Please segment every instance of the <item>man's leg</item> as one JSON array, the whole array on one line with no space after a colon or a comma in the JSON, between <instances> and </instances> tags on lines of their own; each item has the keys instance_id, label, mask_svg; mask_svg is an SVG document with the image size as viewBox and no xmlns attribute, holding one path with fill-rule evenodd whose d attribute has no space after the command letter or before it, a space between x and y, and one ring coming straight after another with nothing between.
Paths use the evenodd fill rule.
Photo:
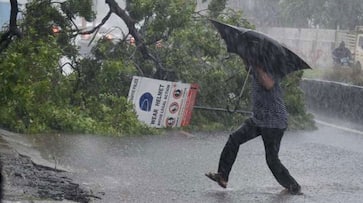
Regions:
<instances>
[{"instance_id":1,"label":"man's leg","mask_svg":"<svg viewBox=\"0 0 363 203\"><path fill-rule=\"evenodd\" d=\"M281 140L284 133L284 129L268 128L262 128L261 131L262 136L264 143L267 163L271 171L278 182L284 187L289 190L289 192L293 194L297 194L300 193L300 186L296 181L290 174L289 172L284 166L281 162L278 156Z\"/></svg>"},{"instance_id":2,"label":"man's leg","mask_svg":"<svg viewBox=\"0 0 363 203\"><path fill-rule=\"evenodd\" d=\"M228 182L228 180L229 174L237 156L239 150L239 146L244 143L258 136L259 135L257 131L257 129L252 119L247 119L243 125L237 130L231 134L222 151L219 162L218 172L225 181Z\"/></svg>"}]
</instances>

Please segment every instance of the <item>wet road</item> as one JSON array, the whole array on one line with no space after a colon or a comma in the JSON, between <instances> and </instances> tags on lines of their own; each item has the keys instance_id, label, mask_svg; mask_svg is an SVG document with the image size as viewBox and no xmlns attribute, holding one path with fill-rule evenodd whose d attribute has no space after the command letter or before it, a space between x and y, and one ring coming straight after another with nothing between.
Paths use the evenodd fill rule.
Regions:
<instances>
[{"instance_id":1,"label":"wet road","mask_svg":"<svg viewBox=\"0 0 363 203\"><path fill-rule=\"evenodd\" d=\"M225 142L228 137L228 133L195 134L191 137L180 132L174 132L161 136L147 136L127 138L107 137L85 135L51 136L32 136L20 141L35 155L39 155L58 168L62 167L72 172L74 181L78 182L93 190L101 199L93 202L261 202L266 203L289 202L293 203L306 202L332 203L337 202L361 202L363 198L363 135L358 131L347 131L318 123L319 130L308 132L287 132L282 141L280 153L280 159L302 186L303 195L299 196L286 195L281 193L283 188L276 182L265 163L263 143L259 137L241 146L236 162L230 176L228 189L223 189L205 177L203 173L216 170L220 153Z\"/></svg>"}]
</instances>

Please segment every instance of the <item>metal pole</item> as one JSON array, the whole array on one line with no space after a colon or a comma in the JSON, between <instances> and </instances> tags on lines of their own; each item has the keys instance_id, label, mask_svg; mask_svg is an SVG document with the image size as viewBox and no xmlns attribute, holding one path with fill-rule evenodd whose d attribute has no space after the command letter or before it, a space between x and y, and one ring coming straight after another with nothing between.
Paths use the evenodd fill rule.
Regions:
<instances>
[{"instance_id":1,"label":"metal pole","mask_svg":"<svg viewBox=\"0 0 363 203\"><path fill-rule=\"evenodd\" d=\"M211 107L199 106L195 106L192 108L197 109L204 110L215 111L219 111L233 113L238 113L248 115L252 115L252 112L250 111L239 110L235 110L232 112L229 110L225 108Z\"/></svg>"}]
</instances>

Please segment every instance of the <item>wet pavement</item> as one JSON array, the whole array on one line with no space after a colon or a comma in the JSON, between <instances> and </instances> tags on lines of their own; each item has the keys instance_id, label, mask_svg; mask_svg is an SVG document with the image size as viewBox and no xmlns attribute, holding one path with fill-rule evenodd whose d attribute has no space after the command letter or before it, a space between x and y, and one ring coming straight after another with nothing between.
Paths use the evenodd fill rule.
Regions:
<instances>
[{"instance_id":1,"label":"wet pavement","mask_svg":"<svg viewBox=\"0 0 363 203\"><path fill-rule=\"evenodd\" d=\"M5 139L15 143L11 145L24 153L32 155L33 159L53 167L69 171L73 181L90 190L102 199L93 198L91 202L264 202L274 203L283 202L289 202L293 203L306 202L332 203L337 202L361 202L363 198L363 134L358 130L349 130L350 128L338 128L320 121L318 125L319 130L300 132L286 132L281 144L280 157L282 162L301 185L304 195L294 196L282 193L283 188L275 181L265 162L263 142L259 137L241 146L237 159L231 173L227 189L223 189L205 177L203 173L216 170L220 153L228 136L228 132L210 133L196 133L192 135L177 131L158 136L122 137L109 137L86 135L41 135L10 137L3 135Z\"/></svg>"},{"instance_id":2,"label":"wet pavement","mask_svg":"<svg viewBox=\"0 0 363 203\"><path fill-rule=\"evenodd\" d=\"M91 197L96 198L91 193L91 192L83 188L78 184L73 182L68 176L71 174L61 169L57 169L51 166L47 166L47 161L30 155L33 150L29 150L31 146L21 141L23 136L1 130L0 131L0 156L2 185L0 194L5 194L0 198L0 202L20 202L24 203L29 202L44 202L44 200L49 200L46 202L58 201L62 200L62 202L89 202ZM32 160L39 160L38 164ZM22 150L26 148L28 148L28 150Z\"/></svg>"}]
</instances>

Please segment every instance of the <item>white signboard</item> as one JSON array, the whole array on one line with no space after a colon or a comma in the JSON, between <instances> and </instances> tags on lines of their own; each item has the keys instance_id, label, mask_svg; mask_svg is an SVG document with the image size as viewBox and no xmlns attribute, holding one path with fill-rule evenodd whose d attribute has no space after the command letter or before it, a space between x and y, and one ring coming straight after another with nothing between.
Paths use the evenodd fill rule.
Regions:
<instances>
[{"instance_id":1,"label":"white signboard","mask_svg":"<svg viewBox=\"0 0 363 203\"><path fill-rule=\"evenodd\" d=\"M189 124L198 89L198 84L190 84L160 80L136 76L134 76L130 88L128 96L128 100L132 102L139 119L141 121L152 127L160 128L167 127L178 127L185 126Z\"/></svg>"}]
</instances>

